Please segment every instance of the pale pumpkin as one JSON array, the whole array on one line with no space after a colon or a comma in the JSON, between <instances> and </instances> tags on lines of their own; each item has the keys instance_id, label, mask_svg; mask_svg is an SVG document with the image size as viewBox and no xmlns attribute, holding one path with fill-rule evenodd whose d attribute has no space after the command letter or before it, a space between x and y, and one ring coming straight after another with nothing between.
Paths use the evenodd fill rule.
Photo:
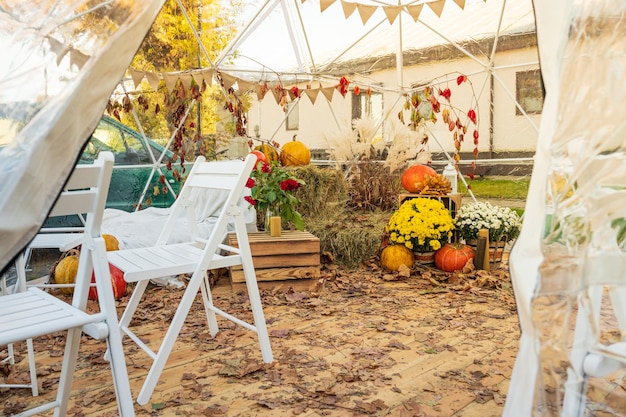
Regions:
<instances>
[{"instance_id":1,"label":"pale pumpkin","mask_svg":"<svg viewBox=\"0 0 626 417\"><path fill-rule=\"evenodd\" d=\"M385 247L380 254L381 264L386 270L395 272L399 270L401 265L404 265L409 268L413 267L414 259L414 253L404 245L391 245Z\"/></svg>"},{"instance_id":2,"label":"pale pumpkin","mask_svg":"<svg viewBox=\"0 0 626 417\"><path fill-rule=\"evenodd\" d=\"M285 143L282 147L280 157L280 161L283 166L296 166L309 165L311 158L311 153L309 148L302 142L296 139L296 135L294 135L292 141Z\"/></svg>"},{"instance_id":3,"label":"pale pumpkin","mask_svg":"<svg viewBox=\"0 0 626 417\"><path fill-rule=\"evenodd\" d=\"M437 175L437 173L432 167L425 165L413 165L405 170L401 178L402 187L410 193L418 193L423 189L422 184L425 180L425 176L428 175L433 177Z\"/></svg>"},{"instance_id":4,"label":"pale pumpkin","mask_svg":"<svg viewBox=\"0 0 626 417\"><path fill-rule=\"evenodd\" d=\"M104 239L106 248L106 251L115 251L119 250L119 242L115 236L108 234L102 234L102 238Z\"/></svg>"},{"instance_id":5,"label":"pale pumpkin","mask_svg":"<svg viewBox=\"0 0 626 417\"><path fill-rule=\"evenodd\" d=\"M53 265L50 274L50 279L57 284L74 284L76 279L79 262L79 252L76 250L71 250L65 254L62 258ZM61 291L67 294L73 294L73 287L61 287Z\"/></svg>"}]
</instances>

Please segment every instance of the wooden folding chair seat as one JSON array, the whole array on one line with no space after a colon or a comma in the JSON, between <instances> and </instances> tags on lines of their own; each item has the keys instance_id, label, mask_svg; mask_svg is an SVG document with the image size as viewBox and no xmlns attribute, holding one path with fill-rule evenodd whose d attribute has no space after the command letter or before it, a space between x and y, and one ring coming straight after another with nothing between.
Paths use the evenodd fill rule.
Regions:
<instances>
[{"instance_id":1,"label":"wooden folding chair seat","mask_svg":"<svg viewBox=\"0 0 626 417\"><path fill-rule=\"evenodd\" d=\"M51 216L86 213L86 224L81 243L81 248L74 292L71 305L37 287L29 287L25 290L0 297L0 345L13 343L64 330L68 330L57 395L54 401L32 408L18 415L28 416L54 409L54 416L66 416L73 377L79 352L80 339L83 332L99 340L106 340L118 403L118 411L121 416L134 416L134 409L120 336L109 269L106 257L106 245L100 234L100 227L113 166L113 154L103 151L93 165L77 165L68 183L66 190L61 193L51 212ZM99 313L88 314L85 310L93 270L99 297Z\"/></svg>"},{"instance_id":2,"label":"wooden folding chair seat","mask_svg":"<svg viewBox=\"0 0 626 417\"><path fill-rule=\"evenodd\" d=\"M202 156L198 158L189 174L160 236L155 246L107 252L109 262L124 272L125 281L137 283L127 307L120 320L120 330L126 334L154 360L137 400L142 405L149 401L197 293L201 290L211 336L218 333L217 314L257 333L264 363L274 362L250 250L243 209L240 205L246 183L257 159L251 154L244 160L206 162ZM150 279L165 277L180 274L191 274L175 314L158 350L154 352L134 334L129 325ZM254 324L247 323L221 310L214 305L207 276L207 270L227 267L242 264L245 277L254 320ZM195 223L194 204L193 198L203 192L222 192L227 189L228 195L212 231L207 240L199 239L196 230L191 230L192 240L186 243L166 244L179 216L186 215L192 229ZM224 245L229 223L233 224L240 248Z\"/></svg>"}]
</instances>

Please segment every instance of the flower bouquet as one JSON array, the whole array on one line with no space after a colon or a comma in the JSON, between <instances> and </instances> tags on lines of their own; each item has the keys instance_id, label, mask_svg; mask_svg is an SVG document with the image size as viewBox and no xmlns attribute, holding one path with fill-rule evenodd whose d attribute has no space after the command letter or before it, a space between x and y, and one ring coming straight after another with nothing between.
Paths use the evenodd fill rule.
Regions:
<instances>
[{"instance_id":1,"label":"flower bouquet","mask_svg":"<svg viewBox=\"0 0 626 417\"><path fill-rule=\"evenodd\" d=\"M413 198L405 201L392 215L385 228L391 242L404 245L415 252L429 252L438 250L451 238L454 227L454 222L449 212L439 200L426 198Z\"/></svg>"},{"instance_id":2,"label":"flower bouquet","mask_svg":"<svg viewBox=\"0 0 626 417\"><path fill-rule=\"evenodd\" d=\"M296 177L288 170L275 163L271 164L263 161L259 161L256 168L252 172L246 186L251 189L251 195L243 197L246 201L268 220L270 216L279 216L286 222L292 222L296 229L300 230L304 230L304 223L301 215L295 208L300 202L297 197L293 195L293 191L304 185L304 181Z\"/></svg>"},{"instance_id":3,"label":"flower bouquet","mask_svg":"<svg viewBox=\"0 0 626 417\"><path fill-rule=\"evenodd\" d=\"M461 206L457 212L455 223L456 227L459 232L459 236L467 242L478 239L478 233L480 229L489 229L489 242L510 242L518 237L521 229L521 220L517 212L507 207L495 206L487 202L478 202Z\"/></svg>"}]
</instances>

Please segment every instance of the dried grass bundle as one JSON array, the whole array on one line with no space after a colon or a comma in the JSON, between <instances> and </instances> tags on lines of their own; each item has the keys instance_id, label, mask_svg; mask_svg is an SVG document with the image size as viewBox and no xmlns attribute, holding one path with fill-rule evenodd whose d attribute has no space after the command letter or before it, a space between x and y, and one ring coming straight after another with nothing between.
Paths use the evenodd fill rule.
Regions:
<instances>
[{"instance_id":1,"label":"dried grass bundle","mask_svg":"<svg viewBox=\"0 0 626 417\"><path fill-rule=\"evenodd\" d=\"M392 173L401 171L409 165L418 164L427 164L431 159L431 154L428 144L428 137L421 128L425 124L424 120L420 121L417 130L412 130L398 120L391 119L387 128L387 141L390 145L385 163Z\"/></svg>"}]
</instances>

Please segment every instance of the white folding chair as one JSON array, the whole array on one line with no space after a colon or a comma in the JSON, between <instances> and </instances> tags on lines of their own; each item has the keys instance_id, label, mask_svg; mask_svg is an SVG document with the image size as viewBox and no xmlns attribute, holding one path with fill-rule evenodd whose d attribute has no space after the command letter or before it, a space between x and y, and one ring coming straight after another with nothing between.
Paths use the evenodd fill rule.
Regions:
<instances>
[{"instance_id":1,"label":"white folding chair","mask_svg":"<svg viewBox=\"0 0 626 417\"><path fill-rule=\"evenodd\" d=\"M99 232L113 165L113 154L104 151L92 165L81 165L76 167L68 183L66 190L61 193L51 212L51 216L85 213L86 219L73 298L70 304L36 287L29 287L23 291L0 297L0 345L21 341L64 330L68 330L60 379L56 400L34 407L18 415L28 416L54 409L56 416L66 416L73 377L79 350L80 339L83 332L99 340L106 339L117 398L119 415L134 416L134 408L120 335L104 240ZM96 287L99 295L99 313L88 314L85 310L92 272L95 274Z\"/></svg>"},{"instance_id":2,"label":"white folding chair","mask_svg":"<svg viewBox=\"0 0 626 417\"><path fill-rule=\"evenodd\" d=\"M211 336L218 332L216 313L221 316L257 333L264 363L272 363L273 358L250 250L243 210L238 204L243 197L244 188L256 160L252 155L243 160L205 162L204 157L199 157L189 174L160 236L155 246L107 252L109 262L124 272L126 281L137 283L120 322L121 332L125 333L154 360L136 401L142 405L147 403L151 396L199 289L201 290ZM150 279L180 274L191 274L176 312L158 350L154 351L141 341L128 327ZM208 270L242 264L245 277L255 325L245 322L221 310L214 305L207 276ZM228 190L228 196L208 240L195 238L186 243L167 244L168 238L172 232L179 216L186 214L190 227L195 226L194 197L203 192L218 192ZM229 222L233 222L240 248L224 245ZM192 236L197 237L196 231L192 230Z\"/></svg>"}]
</instances>

